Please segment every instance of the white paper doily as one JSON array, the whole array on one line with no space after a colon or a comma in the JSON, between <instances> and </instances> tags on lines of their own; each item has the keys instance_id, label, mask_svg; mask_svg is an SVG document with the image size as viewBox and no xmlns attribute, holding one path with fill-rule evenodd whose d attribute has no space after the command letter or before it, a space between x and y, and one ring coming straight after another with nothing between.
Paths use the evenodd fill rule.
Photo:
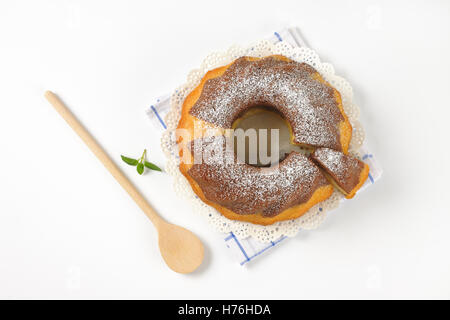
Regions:
<instances>
[{"instance_id":1,"label":"white paper doily","mask_svg":"<svg viewBox=\"0 0 450 320\"><path fill-rule=\"evenodd\" d=\"M228 51L220 53L213 53L207 56L199 68L191 71L188 75L187 82L176 90L171 97L171 109L165 118L167 129L163 134L161 142L162 148L168 159L166 166L166 171L174 177L174 187L176 193L185 197L191 201L196 212L204 215L215 229L223 233L232 231L236 237L241 239L251 236L262 242L271 242L282 236L294 236L301 229L315 229L325 220L327 210L336 209L343 198L341 193L335 190L330 198L314 206L302 216L293 220L278 222L268 226L257 225L245 222L230 220L223 216L216 210L205 203L196 196L187 180L178 169L179 163L178 148L174 138L174 132L178 124L181 114L182 105L186 96L198 85L207 71L230 63L236 59L243 56L263 57L275 54L280 54L298 62L305 62L313 67L333 86L340 92L344 109L353 128L352 139L350 143L349 153L359 158L359 150L364 140L364 131L358 120L359 114L359 108L352 102L353 94L352 87L344 78L335 75L333 66L329 63L321 62L318 55L311 49L304 47L294 47L285 42L274 43L264 40L245 48L238 46L231 46Z\"/></svg>"}]
</instances>

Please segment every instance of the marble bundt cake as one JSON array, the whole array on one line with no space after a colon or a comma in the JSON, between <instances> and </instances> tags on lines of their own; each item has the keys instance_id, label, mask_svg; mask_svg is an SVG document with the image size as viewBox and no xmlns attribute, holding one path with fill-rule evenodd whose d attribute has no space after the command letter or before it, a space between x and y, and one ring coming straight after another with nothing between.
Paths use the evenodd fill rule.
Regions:
<instances>
[{"instance_id":1,"label":"marble bundt cake","mask_svg":"<svg viewBox=\"0 0 450 320\"><path fill-rule=\"evenodd\" d=\"M272 224L279 221L297 218L306 212L309 208L331 196L333 187L319 167L312 159L294 151L290 154L275 167L263 168L237 162L233 152L226 149L227 129L233 129L240 118L247 111L255 107L266 107L278 112L285 120L291 133L291 143L311 149L320 148L328 148L347 154L352 132L352 128L344 111L340 93L326 82L314 68L305 63L299 63L279 55L262 58L242 57L225 66L207 72L199 84L184 100L176 135L181 159L179 169L187 179L196 195L203 201L212 206L229 219L238 220L264 225ZM200 156L201 162L195 161L197 146L200 150L207 149L214 150L208 157ZM221 158L225 161L208 161L210 156L216 160Z\"/></svg>"}]
</instances>

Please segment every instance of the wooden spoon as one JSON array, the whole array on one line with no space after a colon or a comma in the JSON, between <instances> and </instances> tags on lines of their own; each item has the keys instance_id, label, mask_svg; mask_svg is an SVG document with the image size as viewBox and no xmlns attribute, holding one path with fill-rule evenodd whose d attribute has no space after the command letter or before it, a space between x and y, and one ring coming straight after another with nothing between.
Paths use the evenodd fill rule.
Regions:
<instances>
[{"instance_id":1,"label":"wooden spoon","mask_svg":"<svg viewBox=\"0 0 450 320\"><path fill-rule=\"evenodd\" d=\"M204 248L202 243L193 233L186 229L169 223L161 218L129 180L116 165L90 134L56 95L50 91L45 91L45 98L52 104L55 109L65 120L69 125L79 136L117 181L128 193L131 197L144 212L154 225L158 232L158 238L160 251L163 258L167 265L174 271L180 273L190 273L197 269L203 260L204 252Z\"/></svg>"}]
</instances>

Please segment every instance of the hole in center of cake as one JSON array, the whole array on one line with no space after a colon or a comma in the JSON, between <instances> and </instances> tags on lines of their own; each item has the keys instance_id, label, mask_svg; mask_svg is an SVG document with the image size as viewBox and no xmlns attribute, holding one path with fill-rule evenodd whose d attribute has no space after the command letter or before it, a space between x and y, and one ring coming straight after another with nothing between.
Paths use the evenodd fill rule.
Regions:
<instances>
[{"instance_id":1,"label":"hole in center of cake","mask_svg":"<svg viewBox=\"0 0 450 320\"><path fill-rule=\"evenodd\" d=\"M305 152L301 147L291 144L291 133L288 124L281 114L271 107L261 105L253 107L248 110L233 123L234 133L234 152L239 162L258 167L269 167L274 166L285 159L287 155L293 151L304 153Z\"/></svg>"}]
</instances>

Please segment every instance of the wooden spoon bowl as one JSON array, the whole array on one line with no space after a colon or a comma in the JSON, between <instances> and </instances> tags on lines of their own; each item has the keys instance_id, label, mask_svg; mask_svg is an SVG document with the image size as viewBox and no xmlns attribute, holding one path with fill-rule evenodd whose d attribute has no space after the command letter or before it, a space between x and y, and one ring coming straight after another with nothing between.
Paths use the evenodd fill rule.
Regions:
<instances>
[{"instance_id":1,"label":"wooden spoon bowl","mask_svg":"<svg viewBox=\"0 0 450 320\"><path fill-rule=\"evenodd\" d=\"M159 246L162 257L168 266L174 271L180 273L191 273L199 267L203 259L204 253L204 248L202 242L190 231L182 227L165 222L158 228L159 236Z\"/></svg>"}]
</instances>

